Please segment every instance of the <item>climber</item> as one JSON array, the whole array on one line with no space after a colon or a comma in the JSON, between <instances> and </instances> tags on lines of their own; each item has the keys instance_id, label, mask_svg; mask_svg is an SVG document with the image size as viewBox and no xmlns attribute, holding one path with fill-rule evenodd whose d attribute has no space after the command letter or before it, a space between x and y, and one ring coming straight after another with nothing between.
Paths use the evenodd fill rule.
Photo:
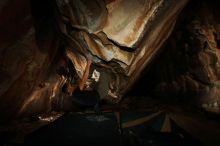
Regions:
<instances>
[{"instance_id":1,"label":"climber","mask_svg":"<svg viewBox=\"0 0 220 146\"><path fill-rule=\"evenodd\" d=\"M95 112L99 114L100 114L100 96L97 90L97 80L93 78L89 78L91 70L93 73L98 71L95 71L91 69L92 63L92 59L90 56L87 60L87 64L83 75L78 84L79 84L76 88L76 84L75 84L74 88L72 92L73 93L72 98L73 96L73 102L78 104L79 106L84 107L94 107Z\"/></svg>"}]
</instances>

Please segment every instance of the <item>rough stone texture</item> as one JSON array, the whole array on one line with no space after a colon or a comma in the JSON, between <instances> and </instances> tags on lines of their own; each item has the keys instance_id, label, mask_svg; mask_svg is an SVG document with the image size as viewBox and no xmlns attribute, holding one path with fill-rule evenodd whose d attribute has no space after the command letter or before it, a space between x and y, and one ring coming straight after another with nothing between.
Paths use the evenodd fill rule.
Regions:
<instances>
[{"instance_id":1,"label":"rough stone texture","mask_svg":"<svg viewBox=\"0 0 220 146\"><path fill-rule=\"evenodd\" d=\"M0 11L0 17L1 21L0 26L1 29L0 38L0 107L1 121L20 115L29 115L50 110L51 106L51 98L55 97L55 93L58 91L59 87L58 87L62 80L58 75L53 75L54 69L53 69L58 46L59 42L59 38L53 26L51 25L50 29L46 28L48 30L41 34L43 35L38 34L38 37L42 37L40 41L36 35L36 27L34 27L34 21L38 26L46 24L40 23L37 24L38 20L33 18L31 12L30 3L26 0L20 1L7 1Z\"/></svg>"},{"instance_id":2,"label":"rough stone texture","mask_svg":"<svg viewBox=\"0 0 220 146\"><path fill-rule=\"evenodd\" d=\"M111 3L110 3L106 6L108 11L108 15L107 22L104 27L103 30L104 32L108 37L109 38L117 43L122 46L131 47L133 47L138 44L136 43L141 40L145 32L148 25L155 19L155 15L159 15L156 13L161 13L157 11L162 8L160 7L165 7L166 3L165 1L161 0L141 0L137 1L129 0L117 0Z\"/></svg>"},{"instance_id":3,"label":"rough stone texture","mask_svg":"<svg viewBox=\"0 0 220 146\"><path fill-rule=\"evenodd\" d=\"M128 0L123 0L107 1L104 6L100 0L94 0L92 5L83 1L76 1L68 0L70 1L58 0L57 2L59 10L61 13L61 17L59 21L61 32L67 42L67 48L71 51L79 56L79 60L71 59L72 60L80 80L85 79L83 75L86 71L85 67L79 70L80 66L79 62L81 62L81 66L86 66L86 60L92 57L93 64L105 68L107 73L100 73L105 78L110 78L107 81L108 86L103 87L100 83L98 86L98 91L103 93L108 96L100 97L109 100L113 99L117 102L120 101L121 97L128 91L140 74L143 69L151 62L163 43L164 43L170 34L176 21L178 15L186 4L187 0L176 1L150 0L142 0L138 1ZM91 19L95 19L93 25L88 25ZM79 11L85 11L87 12L78 14ZM90 11L94 9L95 7L97 11Z\"/></svg>"},{"instance_id":4,"label":"rough stone texture","mask_svg":"<svg viewBox=\"0 0 220 146\"><path fill-rule=\"evenodd\" d=\"M62 88L64 84L68 84L72 88L79 85L82 89L92 80L91 75L95 70L100 73L100 77L97 88L101 98L114 103L120 101L121 98L133 84L139 76L142 70L150 63L170 34L179 14L186 4L188 0L173 1L169 0L165 1L161 0L143 0L137 1L127 0L120 0L108 1L96 0L92 1L86 0L60 0L54 1L46 0L32 1L24 0L5 0L0 3L0 54L0 113L2 116L2 120L22 115L30 115L51 110L55 108L65 108L72 105L69 101L71 97L62 93ZM92 64L87 65L90 60Z\"/></svg>"},{"instance_id":5,"label":"rough stone texture","mask_svg":"<svg viewBox=\"0 0 220 146\"><path fill-rule=\"evenodd\" d=\"M183 98L187 100L194 100L200 106L207 108L207 110L211 110L219 112L218 106L220 101L220 90L219 85L220 81L220 61L219 38L220 34L219 27L219 21L220 15L219 15L217 6L218 2L214 3L203 1L202 3L196 2L191 2L189 6L185 10L182 15L180 24L169 39L169 43L165 46L161 55L157 58L155 63L153 64L150 72L154 74L153 76L149 74L149 78L154 76L155 86L154 91L154 95L161 96Z\"/></svg>"}]
</instances>

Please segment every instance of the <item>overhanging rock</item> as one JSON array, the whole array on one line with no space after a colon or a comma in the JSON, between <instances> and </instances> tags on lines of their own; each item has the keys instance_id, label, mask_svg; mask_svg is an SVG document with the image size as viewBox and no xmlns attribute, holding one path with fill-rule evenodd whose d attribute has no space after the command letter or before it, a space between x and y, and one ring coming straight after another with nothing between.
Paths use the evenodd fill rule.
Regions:
<instances>
[{"instance_id":1,"label":"overhanging rock","mask_svg":"<svg viewBox=\"0 0 220 146\"><path fill-rule=\"evenodd\" d=\"M131 87L142 71L152 60L159 50L161 46L169 36L173 29L178 15L184 7L188 0L181 0L177 1L167 0L113 0L109 1L95 0L91 1L85 0L57 0L57 4L61 15L60 25L60 29L64 37L67 38L67 48L70 53L81 56L76 59L72 59L67 53L67 56L75 66L78 73L78 80L83 80L82 84L86 84L89 79L90 81L90 74L86 75L87 70L89 69L91 74L95 68L100 74L100 82L98 82L97 90L98 90L102 98L114 99L114 101L118 102L125 92ZM92 60L92 64L89 68L81 67L82 71L76 65L80 60L80 58L86 58L87 62L90 58ZM86 63L85 60L80 61Z\"/></svg>"}]
</instances>

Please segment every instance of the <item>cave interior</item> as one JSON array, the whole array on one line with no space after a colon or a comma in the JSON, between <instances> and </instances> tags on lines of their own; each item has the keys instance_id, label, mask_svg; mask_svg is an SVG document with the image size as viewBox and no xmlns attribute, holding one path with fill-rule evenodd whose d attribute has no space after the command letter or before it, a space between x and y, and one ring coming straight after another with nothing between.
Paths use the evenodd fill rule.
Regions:
<instances>
[{"instance_id":1,"label":"cave interior","mask_svg":"<svg viewBox=\"0 0 220 146\"><path fill-rule=\"evenodd\" d=\"M155 146L167 145L174 146L178 145L219 146L220 142L220 10L220 2L212 0L182 0L176 1L166 0L55 0L1 0L0 5L0 146L12 146L23 145L27 146L52 145L82 145Z\"/></svg>"}]
</instances>

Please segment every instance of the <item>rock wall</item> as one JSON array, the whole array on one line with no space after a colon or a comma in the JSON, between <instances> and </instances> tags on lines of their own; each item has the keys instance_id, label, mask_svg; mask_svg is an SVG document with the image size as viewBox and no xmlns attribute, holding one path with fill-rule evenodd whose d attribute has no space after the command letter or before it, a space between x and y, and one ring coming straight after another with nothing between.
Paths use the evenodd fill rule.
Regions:
<instances>
[{"instance_id":1,"label":"rock wall","mask_svg":"<svg viewBox=\"0 0 220 146\"><path fill-rule=\"evenodd\" d=\"M152 89L154 93L152 95L161 96L183 98L187 100L191 100L200 106L210 110L219 112L218 106L220 103L220 54L220 40L220 20L219 22L220 14L218 11L219 2L199 1L193 1L187 6L179 18L179 24L174 31L168 42L164 47L163 51L153 64L150 70L148 78L155 78L149 82L151 82L155 85Z\"/></svg>"},{"instance_id":2,"label":"rock wall","mask_svg":"<svg viewBox=\"0 0 220 146\"><path fill-rule=\"evenodd\" d=\"M6 0L1 2L0 19L1 19L0 28L0 94L0 109L1 121L2 121L22 115L30 115L45 112L51 109L51 101L55 96L63 79L57 75L54 68L59 61L60 56L58 55L59 51L58 49L60 40L54 25L51 23L53 18L47 13L40 14L35 12L30 1L26 0L17 1L15 0ZM44 21L40 20L43 15L44 17Z\"/></svg>"},{"instance_id":3,"label":"rock wall","mask_svg":"<svg viewBox=\"0 0 220 146\"><path fill-rule=\"evenodd\" d=\"M131 88L145 67L151 63L158 52L171 33L175 25L177 17L188 1L184 0L175 1L169 0L141 0L137 1L131 0L96 0L92 1L88 0L58 0L54 1L46 0L19 0L1 0L0 5L0 88L0 107L1 121L7 119L24 115L31 115L56 109L71 107L71 101L70 100L76 85L83 91L86 87L90 88L90 83L94 81L98 83L98 91L102 99L115 103L119 102L124 94ZM70 88L63 89L63 84Z\"/></svg>"},{"instance_id":4,"label":"rock wall","mask_svg":"<svg viewBox=\"0 0 220 146\"><path fill-rule=\"evenodd\" d=\"M61 16L59 23L61 32L67 45L66 52L67 56L71 61L78 75L79 83L82 91L84 84L91 84L87 81L92 80L89 74L86 75L90 67L87 62L91 59L93 68L100 73L100 80L105 80L105 84L98 82L97 89L101 96L101 98L113 102L119 102L124 94L130 89L139 76L142 71L154 58L157 53L172 31L178 15L186 4L187 0L176 1L152 0L142 0L138 1L128 0L121 0L107 1L97 0L89 2L85 0L67 1L61 0L57 0L58 9ZM76 60L74 56L78 56Z\"/></svg>"}]
</instances>

